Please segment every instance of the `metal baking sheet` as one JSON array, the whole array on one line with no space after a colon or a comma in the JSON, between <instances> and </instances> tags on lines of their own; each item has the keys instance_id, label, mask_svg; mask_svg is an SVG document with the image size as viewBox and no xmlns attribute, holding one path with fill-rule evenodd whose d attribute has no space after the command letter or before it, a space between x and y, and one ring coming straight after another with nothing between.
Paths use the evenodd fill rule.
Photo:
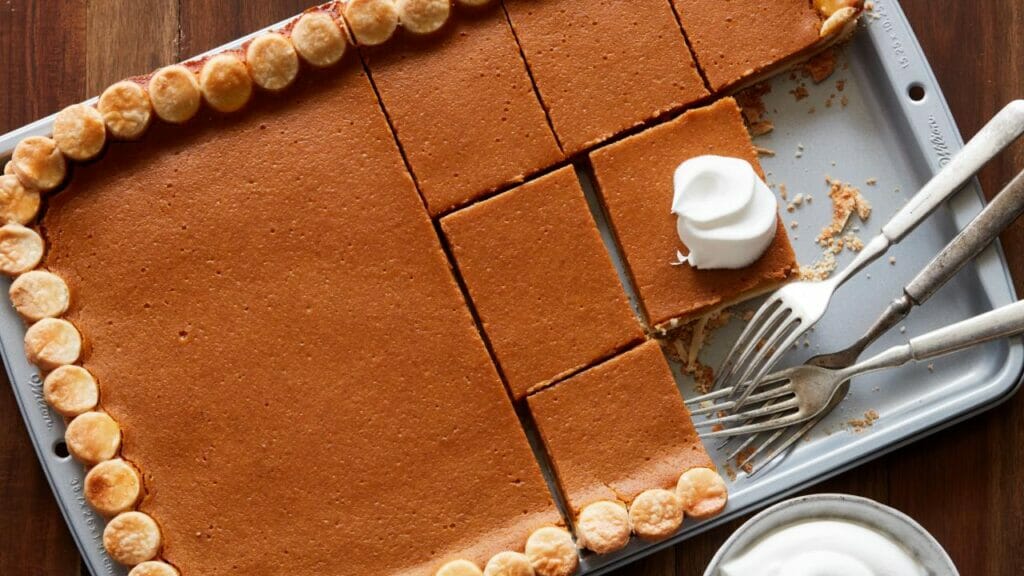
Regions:
<instances>
[{"instance_id":1,"label":"metal baking sheet","mask_svg":"<svg viewBox=\"0 0 1024 576\"><path fill-rule=\"evenodd\" d=\"M783 216L787 224L798 222L791 232L800 262L811 263L822 254L814 239L831 217L825 176L857 184L873 206L873 214L858 233L865 239L877 232L885 221L962 146L961 138L924 56L896 0L877 0L851 43L842 48L836 73L820 85L784 74L774 79L764 101L776 130L755 140L756 145L776 151L774 156L761 158L771 185L785 184L790 196L809 193L814 200ZM1024 370L1024 345L1015 340L996 342L924 365L912 365L854 380L849 397L783 460L752 479L740 476L730 484L730 505L722 516L703 522L687 522L677 535L656 545L635 540L624 550L608 556L585 555L580 573L601 574L723 523L991 407L1014 394ZM910 278L984 205L979 187L973 182L889 253L895 259L882 258L840 289L828 314L803 344L783 361L792 364L818 352L841 348L857 337ZM94 575L122 575L127 572L104 553L101 536L104 520L91 510L82 495L83 467L62 453L64 422L43 400L39 372L25 360L22 343L25 327L9 305L0 307L0 350L20 409L45 472L87 566ZM905 331L895 330L881 339L872 351L1017 299L1000 248L994 245L905 321ZM736 320L716 332L701 356L715 366L743 326ZM51 116L0 137L0 158L25 136L50 132ZM871 426L856 432L847 423L873 409L881 417ZM685 395L693 395L693 382L682 376L678 384ZM799 100L790 92L803 83L808 97ZM246 37L211 52L239 45ZM840 266L851 258L849 251L841 257ZM0 281L4 294L10 282Z\"/></svg>"}]
</instances>

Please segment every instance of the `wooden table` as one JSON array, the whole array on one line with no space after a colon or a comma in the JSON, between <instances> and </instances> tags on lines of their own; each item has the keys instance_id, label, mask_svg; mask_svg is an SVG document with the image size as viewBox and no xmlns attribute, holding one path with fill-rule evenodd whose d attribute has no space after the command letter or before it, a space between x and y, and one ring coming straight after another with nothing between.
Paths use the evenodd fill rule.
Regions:
<instances>
[{"instance_id":1,"label":"wooden table","mask_svg":"<svg viewBox=\"0 0 1024 576\"><path fill-rule=\"evenodd\" d=\"M301 11L312 0L8 0L0 5L0 134L102 90L108 84L130 74L144 72L203 51ZM940 540L965 575L1006 575L1020 573L1024 539L1024 393L1000 407L813 488L810 492L838 491L866 496L890 504L917 519ZM1021 0L955 1L903 0L903 5L928 56L963 135L968 138L1008 100L1024 96L1024 8ZM39 466L6 381L0 385L0 575L72 575L86 572ZM734 522L618 572L622 576L700 575L719 544L740 524ZM1018 145L980 175L984 189L992 192L1024 166L1024 145ZM1002 238L1020 292L1024 282L1024 223L1019 223Z\"/></svg>"}]
</instances>

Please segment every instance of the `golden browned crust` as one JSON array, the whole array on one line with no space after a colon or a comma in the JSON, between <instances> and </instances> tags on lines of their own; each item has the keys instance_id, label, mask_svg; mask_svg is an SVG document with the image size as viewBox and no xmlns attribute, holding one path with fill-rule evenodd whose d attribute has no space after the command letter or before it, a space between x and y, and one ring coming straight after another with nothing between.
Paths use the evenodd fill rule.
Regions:
<instances>
[{"instance_id":1,"label":"golden browned crust","mask_svg":"<svg viewBox=\"0 0 1024 576\"><path fill-rule=\"evenodd\" d=\"M103 117L97 109L91 106L83 104L75 104L64 109L56 115L53 125L53 138L59 150L68 158L79 161L88 160L96 156L102 151L106 138L106 129Z\"/></svg>"},{"instance_id":2,"label":"golden browned crust","mask_svg":"<svg viewBox=\"0 0 1024 576\"><path fill-rule=\"evenodd\" d=\"M163 121L175 124L181 124L194 117L200 107L202 96L196 75L183 65L173 65L161 69L152 75L148 84L148 88L154 111Z\"/></svg>"}]
</instances>

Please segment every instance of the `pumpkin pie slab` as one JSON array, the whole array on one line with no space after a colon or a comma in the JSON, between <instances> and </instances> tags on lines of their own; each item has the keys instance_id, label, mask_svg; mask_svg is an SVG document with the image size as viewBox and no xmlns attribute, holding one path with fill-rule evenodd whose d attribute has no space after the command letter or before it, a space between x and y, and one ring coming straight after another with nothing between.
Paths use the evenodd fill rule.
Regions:
<instances>
[{"instance_id":1,"label":"pumpkin pie slab","mask_svg":"<svg viewBox=\"0 0 1024 576\"><path fill-rule=\"evenodd\" d=\"M738 87L760 79L824 48L850 33L863 5L862 0L672 0L699 66L713 91L718 92Z\"/></svg>"},{"instance_id":2,"label":"pumpkin pie slab","mask_svg":"<svg viewBox=\"0 0 1024 576\"><path fill-rule=\"evenodd\" d=\"M714 467L695 430L659 344L652 340L528 397L528 405L556 474L559 486L572 514L577 517L584 507L600 500L629 504L646 489L674 489L681 474L689 469Z\"/></svg>"},{"instance_id":3,"label":"pumpkin pie slab","mask_svg":"<svg viewBox=\"0 0 1024 576\"><path fill-rule=\"evenodd\" d=\"M535 0L507 2L506 7L510 20L556 132L567 153L577 152L665 112L691 103L709 94L698 72L670 4L662 0Z\"/></svg>"},{"instance_id":4,"label":"pumpkin pie slab","mask_svg":"<svg viewBox=\"0 0 1024 576\"><path fill-rule=\"evenodd\" d=\"M773 289L789 278L796 268L795 254L780 218L776 237L759 260L745 268L698 270L686 265L673 265L677 249L686 252L676 233L676 218L670 211L673 194L673 172L678 165L689 158L706 154L736 157L748 161L763 180L764 176L737 104L732 98L724 98L707 107L692 110L673 120L596 150L589 155L599 195L636 290L648 326L656 331L668 329L722 307Z\"/></svg>"},{"instance_id":5,"label":"pumpkin pie slab","mask_svg":"<svg viewBox=\"0 0 1024 576\"><path fill-rule=\"evenodd\" d=\"M387 45L362 50L381 100L421 192L432 215L438 215L523 179L560 161L563 156L534 89L502 7L493 5L475 10L460 10L442 31L425 38L399 32Z\"/></svg>"},{"instance_id":6,"label":"pumpkin pie slab","mask_svg":"<svg viewBox=\"0 0 1024 576\"><path fill-rule=\"evenodd\" d=\"M51 197L42 225L49 244L44 266L66 280L73 298L65 315L87 338L81 364L99 380L102 408L120 423L123 456L142 472L145 490L139 509L158 521L163 537L162 557L188 575L251 574L432 574L442 562L459 557L481 564L500 550L521 550L531 529L561 521L521 428L450 271L436 233L407 172L366 75L353 60L324 72L304 71L295 85L279 96L262 93L246 109L228 117L203 111L187 129L156 123L141 142L112 145L101 162L79 166L66 189Z\"/></svg>"},{"instance_id":7,"label":"pumpkin pie slab","mask_svg":"<svg viewBox=\"0 0 1024 576\"><path fill-rule=\"evenodd\" d=\"M513 396L518 399L531 391L610 355L641 338L642 332L591 216L573 167L566 167L442 218L441 222L456 263Z\"/></svg>"}]
</instances>

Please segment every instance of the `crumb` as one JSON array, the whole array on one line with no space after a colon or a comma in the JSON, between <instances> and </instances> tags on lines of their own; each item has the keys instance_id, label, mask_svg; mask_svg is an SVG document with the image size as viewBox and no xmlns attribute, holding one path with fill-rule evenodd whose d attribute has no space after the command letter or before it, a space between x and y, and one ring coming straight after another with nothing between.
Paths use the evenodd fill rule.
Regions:
<instances>
[{"instance_id":1,"label":"crumb","mask_svg":"<svg viewBox=\"0 0 1024 576\"><path fill-rule=\"evenodd\" d=\"M737 475L735 471L730 464L725 464L724 467L727 476L729 477L730 481L736 481Z\"/></svg>"},{"instance_id":2,"label":"crumb","mask_svg":"<svg viewBox=\"0 0 1024 576\"><path fill-rule=\"evenodd\" d=\"M852 430L856 433L859 433L870 427L879 419L879 415L876 410L869 410L864 413L863 418L849 420L847 423Z\"/></svg>"},{"instance_id":3,"label":"crumb","mask_svg":"<svg viewBox=\"0 0 1024 576\"><path fill-rule=\"evenodd\" d=\"M816 107L812 106L808 111L807 113L810 114L814 114L816 111Z\"/></svg>"},{"instance_id":4,"label":"crumb","mask_svg":"<svg viewBox=\"0 0 1024 576\"><path fill-rule=\"evenodd\" d=\"M749 474L753 468L751 462L747 462L755 450L755 446L751 445L737 453L735 460L735 465Z\"/></svg>"},{"instance_id":5,"label":"crumb","mask_svg":"<svg viewBox=\"0 0 1024 576\"><path fill-rule=\"evenodd\" d=\"M873 178L869 178L866 180L866 184L870 186L875 186L877 183L877 178L871 177Z\"/></svg>"},{"instance_id":6,"label":"crumb","mask_svg":"<svg viewBox=\"0 0 1024 576\"><path fill-rule=\"evenodd\" d=\"M798 206L802 205L805 198L804 194L800 193L798 193L793 199L793 204L797 206Z\"/></svg>"},{"instance_id":7,"label":"crumb","mask_svg":"<svg viewBox=\"0 0 1024 576\"><path fill-rule=\"evenodd\" d=\"M899 331L901 334L905 334L906 332L906 326L901 326L899 327Z\"/></svg>"},{"instance_id":8,"label":"crumb","mask_svg":"<svg viewBox=\"0 0 1024 576\"><path fill-rule=\"evenodd\" d=\"M863 240L851 232L844 235L842 239L842 245L852 252L858 252L862 250L864 245Z\"/></svg>"},{"instance_id":9,"label":"crumb","mask_svg":"<svg viewBox=\"0 0 1024 576\"><path fill-rule=\"evenodd\" d=\"M767 110L762 97L771 91L771 84L762 82L754 85L738 93L735 97L752 136L756 137L773 132L774 124L766 116Z\"/></svg>"},{"instance_id":10,"label":"crumb","mask_svg":"<svg viewBox=\"0 0 1024 576\"><path fill-rule=\"evenodd\" d=\"M810 343L809 339L805 339L803 343L803 345L805 348L809 348L810 347Z\"/></svg>"},{"instance_id":11,"label":"crumb","mask_svg":"<svg viewBox=\"0 0 1024 576\"><path fill-rule=\"evenodd\" d=\"M830 162L831 166L835 167L836 166L836 162L837 161L833 160Z\"/></svg>"},{"instance_id":12,"label":"crumb","mask_svg":"<svg viewBox=\"0 0 1024 576\"><path fill-rule=\"evenodd\" d=\"M752 319L756 311L752 309L748 309L743 311L743 313L741 317L742 320L748 322Z\"/></svg>"},{"instance_id":13,"label":"crumb","mask_svg":"<svg viewBox=\"0 0 1024 576\"><path fill-rule=\"evenodd\" d=\"M867 273L866 275L866 279L870 280L872 278L870 273Z\"/></svg>"},{"instance_id":14,"label":"crumb","mask_svg":"<svg viewBox=\"0 0 1024 576\"><path fill-rule=\"evenodd\" d=\"M798 221L794 220L790 222L790 228L795 230L798 226L799 225Z\"/></svg>"},{"instance_id":15,"label":"crumb","mask_svg":"<svg viewBox=\"0 0 1024 576\"><path fill-rule=\"evenodd\" d=\"M900 187L895 187L893 191L898 194L898 193L902 192L901 191Z\"/></svg>"},{"instance_id":16,"label":"crumb","mask_svg":"<svg viewBox=\"0 0 1024 576\"><path fill-rule=\"evenodd\" d=\"M811 58L802 65L802 69L812 80L816 84L821 83L833 74L836 64L836 55L834 50L830 48Z\"/></svg>"},{"instance_id":17,"label":"crumb","mask_svg":"<svg viewBox=\"0 0 1024 576\"><path fill-rule=\"evenodd\" d=\"M810 194L806 194L805 197L805 201L809 204L813 202L813 196Z\"/></svg>"},{"instance_id":18,"label":"crumb","mask_svg":"<svg viewBox=\"0 0 1024 576\"><path fill-rule=\"evenodd\" d=\"M804 83L801 83L797 86L788 92L794 96L796 101L800 101L808 97L809 93Z\"/></svg>"},{"instance_id":19,"label":"crumb","mask_svg":"<svg viewBox=\"0 0 1024 576\"><path fill-rule=\"evenodd\" d=\"M849 100L847 96L843 95L840 99L840 103L842 108L846 108L848 106Z\"/></svg>"},{"instance_id":20,"label":"crumb","mask_svg":"<svg viewBox=\"0 0 1024 576\"><path fill-rule=\"evenodd\" d=\"M934 372L934 365L933 363L929 363L927 366L928 371L930 372Z\"/></svg>"},{"instance_id":21,"label":"crumb","mask_svg":"<svg viewBox=\"0 0 1024 576\"><path fill-rule=\"evenodd\" d=\"M795 155L796 158L801 158L803 155L804 147L803 145L798 143Z\"/></svg>"},{"instance_id":22,"label":"crumb","mask_svg":"<svg viewBox=\"0 0 1024 576\"><path fill-rule=\"evenodd\" d=\"M760 120L750 124L750 130L751 136L755 137L767 134L773 131L774 127L773 123L768 120Z\"/></svg>"},{"instance_id":23,"label":"crumb","mask_svg":"<svg viewBox=\"0 0 1024 576\"><path fill-rule=\"evenodd\" d=\"M714 372L712 368L701 361L700 354L704 347L711 342L714 331L728 323L734 314L729 310L720 310L701 317L681 327L668 348L669 352L682 364L684 372L692 376L698 392L707 393L711 388L714 382Z\"/></svg>"},{"instance_id":24,"label":"crumb","mask_svg":"<svg viewBox=\"0 0 1024 576\"><path fill-rule=\"evenodd\" d=\"M800 280L813 281L820 281L824 280L830 276L837 266L837 261L834 254L827 250L820 258L810 265L804 265L799 268L798 277Z\"/></svg>"},{"instance_id":25,"label":"crumb","mask_svg":"<svg viewBox=\"0 0 1024 576\"><path fill-rule=\"evenodd\" d=\"M780 197L784 200L786 200L788 195L788 191L787 187L784 183L780 183L778 186L779 192Z\"/></svg>"},{"instance_id":26,"label":"crumb","mask_svg":"<svg viewBox=\"0 0 1024 576\"><path fill-rule=\"evenodd\" d=\"M760 156L765 156L772 157L776 154L774 150L765 147L755 146L756 153Z\"/></svg>"},{"instance_id":27,"label":"crumb","mask_svg":"<svg viewBox=\"0 0 1024 576\"><path fill-rule=\"evenodd\" d=\"M861 221L866 221L870 215L871 205L861 194L858 188L837 180L829 179L830 190L829 195L833 203L832 222L824 228L817 238L817 242L824 246L829 245L846 227L852 215L856 214Z\"/></svg>"},{"instance_id":28,"label":"crumb","mask_svg":"<svg viewBox=\"0 0 1024 576\"><path fill-rule=\"evenodd\" d=\"M896 264L896 260L895 256L890 256L888 260L890 265L894 265Z\"/></svg>"},{"instance_id":29,"label":"crumb","mask_svg":"<svg viewBox=\"0 0 1024 576\"><path fill-rule=\"evenodd\" d=\"M845 89L846 81L845 79L840 79L836 80L835 85L837 91L841 92Z\"/></svg>"}]
</instances>

